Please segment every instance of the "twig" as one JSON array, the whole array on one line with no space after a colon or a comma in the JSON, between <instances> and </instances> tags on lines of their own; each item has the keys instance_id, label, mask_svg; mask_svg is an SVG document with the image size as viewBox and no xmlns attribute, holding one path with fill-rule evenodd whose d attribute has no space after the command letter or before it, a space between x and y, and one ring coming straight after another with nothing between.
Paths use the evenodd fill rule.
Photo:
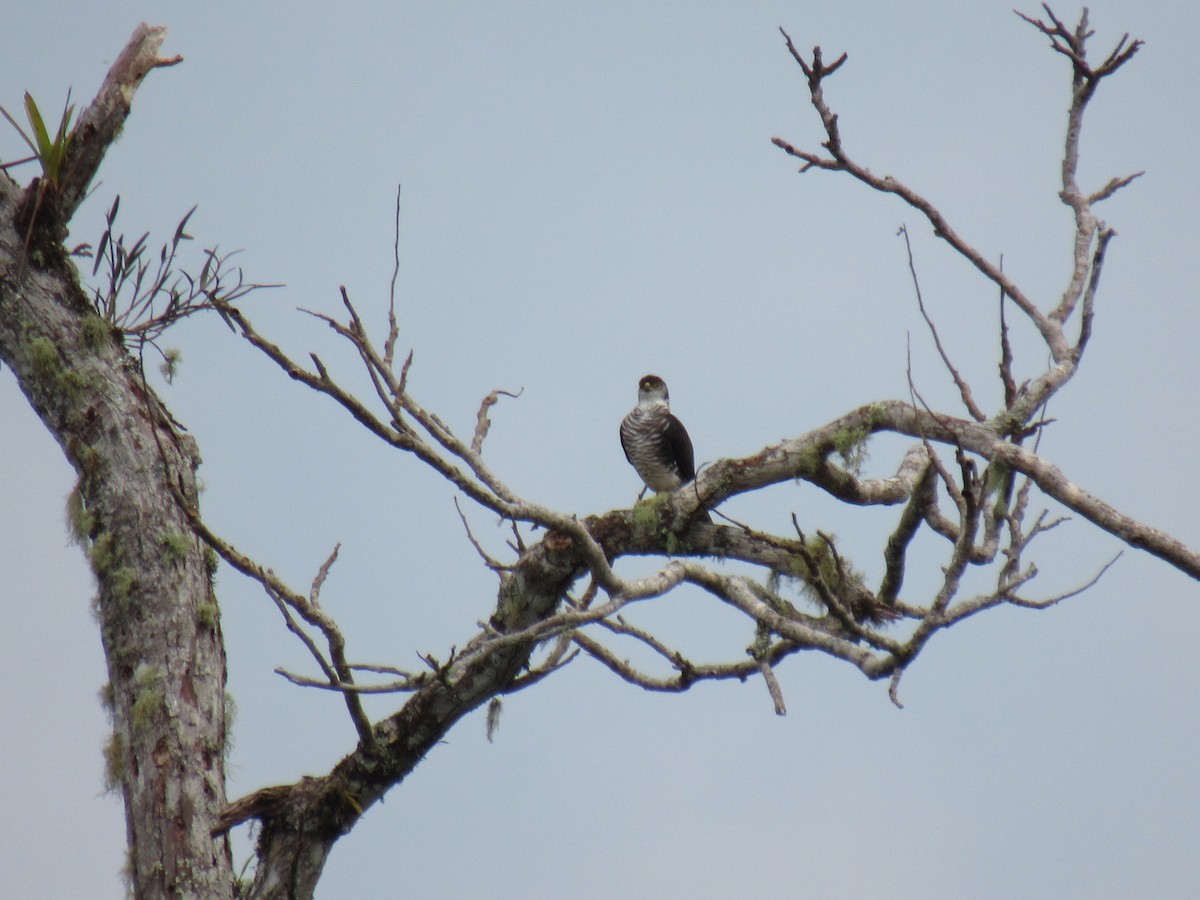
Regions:
<instances>
[{"instance_id":1,"label":"twig","mask_svg":"<svg viewBox=\"0 0 1200 900\"><path fill-rule=\"evenodd\" d=\"M428 684L428 677L422 674L409 679L399 679L392 682L366 685L354 683L316 679L296 674L278 666L274 672L296 686L312 688L349 695L411 693Z\"/></svg>"},{"instance_id":2,"label":"twig","mask_svg":"<svg viewBox=\"0 0 1200 900\"><path fill-rule=\"evenodd\" d=\"M57 197L58 208L63 220L68 222L84 197L109 148L120 133L128 116L134 94L151 70L173 66L183 61L181 56L159 57L158 52L166 36L166 27L143 24L136 28L128 43L110 69L94 100L80 116L72 132L65 170Z\"/></svg>"},{"instance_id":3,"label":"twig","mask_svg":"<svg viewBox=\"0 0 1200 900\"><path fill-rule=\"evenodd\" d=\"M962 400L970 415L978 422L986 421L987 417L975 402L970 388L951 361L942 343L936 326L928 314L924 304L910 239L906 227L901 225L898 232L904 239L910 273L920 312L934 341L937 351L958 389Z\"/></svg>"},{"instance_id":4,"label":"twig","mask_svg":"<svg viewBox=\"0 0 1200 900\"><path fill-rule=\"evenodd\" d=\"M394 266L389 289L388 331L384 344L384 353L383 357L386 367L390 370L393 364L395 347L399 332L395 309L396 285L400 267L399 247L400 231L401 187L398 183L396 195L394 234Z\"/></svg>"},{"instance_id":5,"label":"twig","mask_svg":"<svg viewBox=\"0 0 1200 900\"><path fill-rule=\"evenodd\" d=\"M780 685L770 664L764 660L758 660L757 664L759 672L762 676L772 699L775 711L778 716L786 716L786 706Z\"/></svg>"},{"instance_id":6,"label":"twig","mask_svg":"<svg viewBox=\"0 0 1200 900\"><path fill-rule=\"evenodd\" d=\"M453 501L469 541L488 568L495 572L500 573L511 570L511 566L502 563L490 556L475 537L456 496Z\"/></svg>"},{"instance_id":7,"label":"twig","mask_svg":"<svg viewBox=\"0 0 1200 900\"><path fill-rule=\"evenodd\" d=\"M212 532L200 518L194 507L176 489L176 501L187 517L193 530L223 559L237 570L261 585L283 615L287 626L301 641L324 673L327 685L336 689L354 685L353 674L345 658L345 642L337 623L315 603L289 588L269 569L265 569ZM362 742L368 746L373 745L375 738L370 722L355 692L342 691L348 711ZM322 633L329 649L328 660L293 616L293 612ZM316 597L337 555L336 548L320 568L311 588L311 596Z\"/></svg>"},{"instance_id":8,"label":"twig","mask_svg":"<svg viewBox=\"0 0 1200 900\"><path fill-rule=\"evenodd\" d=\"M319 608L320 604L319 602L320 592L328 575L339 554L341 545L339 541L335 546L330 555L320 567L311 587L310 596L310 603L315 608Z\"/></svg>"},{"instance_id":9,"label":"twig","mask_svg":"<svg viewBox=\"0 0 1200 900\"><path fill-rule=\"evenodd\" d=\"M1005 307L1006 292L1000 286L999 293L999 320L1001 359L999 365L1000 378L1003 388L1005 409L1011 410L1018 393L1018 388L1013 373L1013 355L1006 318ZM998 268L1003 272L1003 254L999 259Z\"/></svg>"},{"instance_id":10,"label":"twig","mask_svg":"<svg viewBox=\"0 0 1200 900\"><path fill-rule=\"evenodd\" d=\"M498 389L491 391L482 401L477 414L476 426L471 445L472 451L476 454L481 454L483 443L490 429L491 422L488 416L488 410L497 403L501 395L517 399L523 392L523 388L515 393L506 390Z\"/></svg>"},{"instance_id":11,"label":"twig","mask_svg":"<svg viewBox=\"0 0 1200 900\"><path fill-rule=\"evenodd\" d=\"M889 682L888 695L891 702L899 709L903 709L905 705L899 700L898 691L900 681L904 671L903 667L897 667L892 674Z\"/></svg>"},{"instance_id":12,"label":"twig","mask_svg":"<svg viewBox=\"0 0 1200 900\"><path fill-rule=\"evenodd\" d=\"M907 550L922 523L927 517L928 509L936 502L934 466L927 464L895 529L889 537L884 551L885 573L878 592L879 602L885 606L893 605L903 584L906 564Z\"/></svg>"},{"instance_id":13,"label":"twig","mask_svg":"<svg viewBox=\"0 0 1200 900\"><path fill-rule=\"evenodd\" d=\"M1034 609L1045 609L1086 592L1097 584L1107 572L1120 558L1125 551L1121 550L1115 556L1102 566L1091 579L1075 588L1057 595L1040 600L1027 600L1015 597L1008 598L1008 602L1014 605Z\"/></svg>"}]
</instances>

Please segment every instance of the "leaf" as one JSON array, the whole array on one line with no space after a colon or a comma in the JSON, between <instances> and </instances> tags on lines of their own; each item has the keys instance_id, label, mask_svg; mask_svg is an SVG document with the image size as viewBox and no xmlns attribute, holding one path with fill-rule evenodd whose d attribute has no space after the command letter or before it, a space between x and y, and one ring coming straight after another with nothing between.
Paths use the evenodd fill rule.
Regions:
<instances>
[{"instance_id":1,"label":"leaf","mask_svg":"<svg viewBox=\"0 0 1200 900\"><path fill-rule=\"evenodd\" d=\"M60 119L59 129L56 138L55 143L65 147L69 134L71 120L75 109L74 105L70 103L70 88L68 92L64 105L64 110Z\"/></svg>"},{"instance_id":2,"label":"leaf","mask_svg":"<svg viewBox=\"0 0 1200 900\"><path fill-rule=\"evenodd\" d=\"M45 178L51 183L56 185L65 160L70 136L69 132L70 122L74 112L74 106L69 104L69 95L55 136L52 141L36 102L30 93L26 92L24 96L27 116L31 127L36 145L34 149L42 166Z\"/></svg>"},{"instance_id":3,"label":"leaf","mask_svg":"<svg viewBox=\"0 0 1200 900\"><path fill-rule=\"evenodd\" d=\"M209 283L210 274L215 258L215 249L210 249L205 251L207 256L198 280L201 292L205 290Z\"/></svg>"},{"instance_id":4,"label":"leaf","mask_svg":"<svg viewBox=\"0 0 1200 900\"><path fill-rule=\"evenodd\" d=\"M94 258L93 277L97 274L99 266L104 258L111 236L111 218L109 221L110 228L105 230L99 242Z\"/></svg>"},{"instance_id":5,"label":"leaf","mask_svg":"<svg viewBox=\"0 0 1200 900\"><path fill-rule=\"evenodd\" d=\"M185 233L185 229L188 222L198 207L194 205L185 215L177 227L174 238L174 243L177 244L182 240L192 240L191 236Z\"/></svg>"},{"instance_id":6,"label":"leaf","mask_svg":"<svg viewBox=\"0 0 1200 900\"><path fill-rule=\"evenodd\" d=\"M36 155L38 151L37 148L27 133L8 112L4 107L0 106L0 112L4 117L20 135L32 152Z\"/></svg>"},{"instance_id":7,"label":"leaf","mask_svg":"<svg viewBox=\"0 0 1200 900\"><path fill-rule=\"evenodd\" d=\"M42 161L44 166L51 149L50 139L42 117L35 101L30 93L26 92L24 96L27 116L34 134L36 145L35 151Z\"/></svg>"},{"instance_id":8,"label":"leaf","mask_svg":"<svg viewBox=\"0 0 1200 900\"><path fill-rule=\"evenodd\" d=\"M70 124L74 111L74 106L69 103L70 97L69 90L67 100L60 121L57 133L49 155L49 173L52 181L57 181L64 165L70 141Z\"/></svg>"}]
</instances>

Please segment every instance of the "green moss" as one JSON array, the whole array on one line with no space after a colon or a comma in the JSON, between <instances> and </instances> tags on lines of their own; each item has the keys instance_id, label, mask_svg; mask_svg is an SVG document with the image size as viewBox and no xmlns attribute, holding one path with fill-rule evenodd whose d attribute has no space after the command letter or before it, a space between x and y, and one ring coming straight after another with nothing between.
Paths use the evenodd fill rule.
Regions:
<instances>
[{"instance_id":1,"label":"green moss","mask_svg":"<svg viewBox=\"0 0 1200 900\"><path fill-rule=\"evenodd\" d=\"M32 372L35 378L48 385L57 378L61 370L61 363L56 346L49 338L39 337L29 343L28 352Z\"/></svg>"},{"instance_id":2,"label":"green moss","mask_svg":"<svg viewBox=\"0 0 1200 900\"><path fill-rule=\"evenodd\" d=\"M652 540L658 536L662 529L663 509L669 498L669 494L657 494L649 499L635 503L632 512L632 521L635 538L640 542Z\"/></svg>"},{"instance_id":3,"label":"green moss","mask_svg":"<svg viewBox=\"0 0 1200 900\"><path fill-rule=\"evenodd\" d=\"M795 618L800 614L798 608L783 596L783 586L795 580L776 572L770 572L764 584L759 582L758 586L761 590L761 598L775 611L789 618ZM801 590L806 590L807 586L801 582L800 586Z\"/></svg>"},{"instance_id":4,"label":"green moss","mask_svg":"<svg viewBox=\"0 0 1200 900\"><path fill-rule=\"evenodd\" d=\"M135 665L140 655L140 649L136 643L132 643L109 625L106 633L109 637L109 662L111 666L127 669Z\"/></svg>"},{"instance_id":5,"label":"green moss","mask_svg":"<svg viewBox=\"0 0 1200 900\"><path fill-rule=\"evenodd\" d=\"M111 713L114 707L114 701L115 699L113 686L111 682L107 682L98 690L98 696L103 707L107 712Z\"/></svg>"},{"instance_id":6,"label":"green moss","mask_svg":"<svg viewBox=\"0 0 1200 900\"><path fill-rule=\"evenodd\" d=\"M1011 490L1013 475L1012 471L1005 463L993 462L986 467L983 478L983 491L985 499L995 493L992 511L993 515L1000 517L1008 513L1008 505L1011 498Z\"/></svg>"},{"instance_id":7,"label":"green moss","mask_svg":"<svg viewBox=\"0 0 1200 900\"><path fill-rule=\"evenodd\" d=\"M59 378L57 386L62 395L76 399L88 386L88 380L77 370L72 368L64 371Z\"/></svg>"},{"instance_id":8,"label":"green moss","mask_svg":"<svg viewBox=\"0 0 1200 900\"><path fill-rule=\"evenodd\" d=\"M224 744L223 753L227 759L230 754L234 745L233 730L237 715L237 704L232 694L226 691L224 695Z\"/></svg>"},{"instance_id":9,"label":"green moss","mask_svg":"<svg viewBox=\"0 0 1200 900\"><path fill-rule=\"evenodd\" d=\"M94 518L87 509L78 485L68 495L66 506L66 520L69 532L73 540L80 546L86 548L94 525Z\"/></svg>"},{"instance_id":10,"label":"green moss","mask_svg":"<svg viewBox=\"0 0 1200 900\"><path fill-rule=\"evenodd\" d=\"M84 344L92 349L97 349L103 346L111 334L111 328L108 322L94 313L86 315L81 324L81 334Z\"/></svg>"},{"instance_id":11,"label":"green moss","mask_svg":"<svg viewBox=\"0 0 1200 900\"><path fill-rule=\"evenodd\" d=\"M131 709L131 724L135 734L146 734L158 719L162 706L163 699L161 691L151 688L140 692Z\"/></svg>"},{"instance_id":12,"label":"green moss","mask_svg":"<svg viewBox=\"0 0 1200 900\"><path fill-rule=\"evenodd\" d=\"M1008 410L1004 410L997 414L990 422L1001 435L1011 435L1020 431L1023 427L1025 423L1018 413Z\"/></svg>"},{"instance_id":13,"label":"green moss","mask_svg":"<svg viewBox=\"0 0 1200 900\"><path fill-rule=\"evenodd\" d=\"M690 551L692 547L691 543L684 539L679 533L671 531L666 534L666 550L668 555L677 555Z\"/></svg>"},{"instance_id":14,"label":"green moss","mask_svg":"<svg viewBox=\"0 0 1200 900\"><path fill-rule=\"evenodd\" d=\"M785 577L796 581L802 593L811 601L821 603L820 595L814 585L823 583L836 593L844 595L846 586L842 584L842 574L851 583L862 583L864 577L845 557L841 557L841 572L839 572L838 559L825 541L819 535L805 539L805 552L792 554L785 569L780 574ZM777 590L777 584L771 588Z\"/></svg>"},{"instance_id":15,"label":"green moss","mask_svg":"<svg viewBox=\"0 0 1200 900\"><path fill-rule=\"evenodd\" d=\"M90 477L94 477L98 472L100 468L102 460L100 453L93 447L85 445L81 447L76 447L76 457L81 470L84 474Z\"/></svg>"},{"instance_id":16,"label":"green moss","mask_svg":"<svg viewBox=\"0 0 1200 900\"><path fill-rule=\"evenodd\" d=\"M137 571L129 567L121 567L109 572L109 585L112 596L118 600L126 600L132 593L137 583Z\"/></svg>"},{"instance_id":17,"label":"green moss","mask_svg":"<svg viewBox=\"0 0 1200 900\"><path fill-rule=\"evenodd\" d=\"M65 367L55 344L49 338L39 337L30 342L28 352L33 377L42 389L50 393L71 397L77 397L87 385L87 379L75 369Z\"/></svg>"},{"instance_id":18,"label":"green moss","mask_svg":"<svg viewBox=\"0 0 1200 900\"><path fill-rule=\"evenodd\" d=\"M822 454L818 446L810 443L801 450L797 457L797 463L798 469L800 474L814 472L819 468L822 458Z\"/></svg>"},{"instance_id":19,"label":"green moss","mask_svg":"<svg viewBox=\"0 0 1200 900\"><path fill-rule=\"evenodd\" d=\"M219 564L219 558L216 552L210 547L205 549L204 558L204 564L206 569L210 576L216 575Z\"/></svg>"},{"instance_id":20,"label":"green moss","mask_svg":"<svg viewBox=\"0 0 1200 900\"><path fill-rule=\"evenodd\" d=\"M125 773L124 750L124 743L120 736L115 731L110 733L104 747L104 772L103 781L106 792L116 793L121 790Z\"/></svg>"},{"instance_id":21,"label":"green moss","mask_svg":"<svg viewBox=\"0 0 1200 900\"><path fill-rule=\"evenodd\" d=\"M219 609L217 605L212 603L199 603L196 609L196 620L198 625L202 628L208 630L212 630L216 628L219 622Z\"/></svg>"},{"instance_id":22,"label":"green moss","mask_svg":"<svg viewBox=\"0 0 1200 900\"><path fill-rule=\"evenodd\" d=\"M102 592L106 590L110 597L120 602L126 601L132 594L138 582L137 570L127 566L121 566L121 557L112 534L107 532L96 536L91 544L89 555L93 570L101 584Z\"/></svg>"},{"instance_id":23,"label":"green moss","mask_svg":"<svg viewBox=\"0 0 1200 900\"><path fill-rule=\"evenodd\" d=\"M811 570L806 560L800 554L793 554L788 559L786 570L783 574L795 579L806 580L811 577Z\"/></svg>"},{"instance_id":24,"label":"green moss","mask_svg":"<svg viewBox=\"0 0 1200 900\"><path fill-rule=\"evenodd\" d=\"M131 727L134 734L145 734L162 718L165 697L157 667L144 664L139 666L134 675L135 693L136 695L130 711Z\"/></svg>"},{"instance_id":25,"label":"green moss","mask_svg":"<svg viewBox=\"0 0 1200 900\"><path fill-rule=\"evenodd\" d=\"M160 541L168 559L178 562L185 560L190 547L190 542L188 536L181 533L175 532L163 536Z\"/></svg>"},{"instance_id":26,"label":"green moss","mask_svg":"<svg viewBox=\"0 0 1200 900\"><path fill-rule=\"evenodd\" d=\"M117 567L118 555L115 548L115 539L111 533L106 532L95 537L89 551L89 555L93 570L98 577L102 577Z\"/></svg>"},{"instance_id":27,"label":"green moss","mask_svg":"<svg viewBox=\"0 0 1200 900\"><path fill-rule=\"evenodd\" d=\"M832 436L833 448L842 459L848 469L857 474L868 457L866 446L868 440L872 433L870 428L865 425L858 428L850 428L839 431Z\"/></svg>"}]
</instances>

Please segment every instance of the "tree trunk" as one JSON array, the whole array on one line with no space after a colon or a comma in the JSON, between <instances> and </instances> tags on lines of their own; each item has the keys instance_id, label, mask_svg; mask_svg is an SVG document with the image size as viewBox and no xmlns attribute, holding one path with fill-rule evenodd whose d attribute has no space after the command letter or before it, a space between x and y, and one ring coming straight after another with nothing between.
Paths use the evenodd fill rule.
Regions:
<instances>
[{"instance_id":1,"label":"tree trunk","mask_svg":"<svg viewBox=\"0 0 1200 900\"><path fill-rule=\"evenodd\" d=\"M100 95L76 127L67 174L59 184L20 186L0 172L0 357L80 477L69 506L72 528L88 553L98 586L96 607L110 683L105 692L114 726L106 765L112 786L120 785L126 812L130 878L135 897L233 897L233 876L227 839L211 835L225 800L225 659L209 554L193 533L176 500L176 492L196 504L195 470L200 460L194 441L178 431L115 329L95 312L61 243L65 224L127 114L132 91L154 64L163 31L142 26L113 68Z\"/></svg>"}]
</instances>

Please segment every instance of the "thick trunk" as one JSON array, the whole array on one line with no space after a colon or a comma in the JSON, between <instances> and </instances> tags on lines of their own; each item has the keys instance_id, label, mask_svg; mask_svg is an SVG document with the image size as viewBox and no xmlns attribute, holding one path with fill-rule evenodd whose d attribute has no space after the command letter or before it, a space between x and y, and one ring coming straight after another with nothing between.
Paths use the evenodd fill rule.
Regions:
<instances>
[{"instance_id":1,"label":"thick trunk","mask_svg":"<svg viewBox=\"0 0 1200 900\"><path fill-rule=\"evenodd\" d=\"M97 615L107 662L113 731L106 768L124 797L129 847L128 871L136 897L232 897L233 883L228 842L211 834L224 803L225 657L208 555L178 507L176 491L195 503L198 454L194 442L177 430L116 331L96 315L60 242L62 229L125 116L133 90L152 65L162 32L142 27L111 72L102 92L77 128L70 173L34 205L35 188L24 190L0 172L0 357L80 477L70 505L73 528L87 550L98 584ZM32 232L30 211L39 210Z\"/></svg>"},{"instance_id":2,"label":"thick trunk","mask_svg":"<svg viewBox=\"0 0 1200 900\"><path fill-rule=\"evenodd\" d=\"M121 786L126 807L131 875L137 897L230 896L232 882L227 845L209 834L224 801L224 650L206 553L177 506L171 484L194 500L197 454L193 440L178 433L117 336L92 310L68 261L59 260L40 270L23 258L23 234L13 224L21 194L7 177L0 176L0 358L11 369L27 398L80 476L71 505L73 526L86 546L98 584L97 612L108 667L114 731L109 751L109 773Z\"/></svg>"}]
</instances>

